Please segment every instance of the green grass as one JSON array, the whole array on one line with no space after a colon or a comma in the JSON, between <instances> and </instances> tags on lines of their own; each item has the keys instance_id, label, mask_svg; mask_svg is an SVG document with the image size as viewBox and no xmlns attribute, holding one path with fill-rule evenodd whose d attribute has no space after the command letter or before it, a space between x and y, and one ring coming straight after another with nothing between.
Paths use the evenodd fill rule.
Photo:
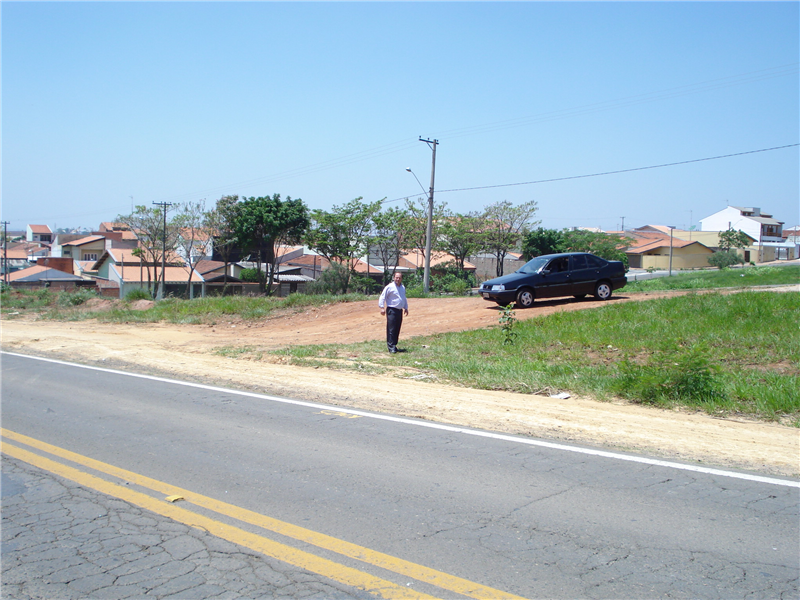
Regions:
<instances>
[{"instance_id":1,"label":"green grass","mask_svg":"<svg viewBox=\"0 0 800 600\"><path fill-rule=\"evenodd\" d=\"M382 343L370 342L345 346L294 347L282 351L301 362L336 351L359 356L363 361L418 369L442 380L472 388L530 393L566 392L603 399L622 397L635 402L667 408L681 406L724 415L739 414L800 425L800 293L743 292L725 295L714 293L632 303L610 304L596 309L559 313L514 323L514 343L504 344L504 335L500 327L414 338L405 342L409 352L388 357Z\"/></svg>"},{"instance_id":2,"label":"green grass","mask_svg":"<svg viewBox=\"0 0 800 600\"><path fill-rule=\"evenodd\" d=\"M676 274L670 277L662 277L640 281L632 281L632 275L628 274L629 282L621 293L628 293L644 291L684 290L710 289L732 287L736 288L756 286L775 285L787 285L800 283L800 265L749 267L716 270L696 271Z\"/></svg>"}]
</instances>

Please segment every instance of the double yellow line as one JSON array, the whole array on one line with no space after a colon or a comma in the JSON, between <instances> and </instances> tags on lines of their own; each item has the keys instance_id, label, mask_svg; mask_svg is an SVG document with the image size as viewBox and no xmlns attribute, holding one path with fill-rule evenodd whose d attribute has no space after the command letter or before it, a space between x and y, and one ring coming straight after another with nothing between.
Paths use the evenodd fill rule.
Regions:
<instances>
[{"instance_id":1,"label":"double yellow line","mask_svg":"<svg viewBox=\"0 0 800 600\"><path fill-rule=\"evenodd\" d=\"M170 502L166 498L179 497L191 504L286 537L417 580L460 595L477 599L508 600L520 597L319 533L152 479L69 451L5 429L1 429L3 440L2 453L75 482L83 486L120 499L189 526L203 529L218 537L281 561L390 600L411 599L430 599L434 597L356 569L201 515ZM11 444L9 439L48 454L166 495L165 499L161 500Z\"/></svg>"}]
</instances>

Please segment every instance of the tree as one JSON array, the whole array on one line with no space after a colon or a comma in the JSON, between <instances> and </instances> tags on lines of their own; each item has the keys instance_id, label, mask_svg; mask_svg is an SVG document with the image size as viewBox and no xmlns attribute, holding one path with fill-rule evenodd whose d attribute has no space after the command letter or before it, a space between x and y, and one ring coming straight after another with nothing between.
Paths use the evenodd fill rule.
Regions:
<instances>
[{"instance_id":1,"label":"tree","mask_svg":"<svg viewBox=\"0 0 800 600\"><path fill-rule=\"evenodd\" d=\"M374 218L381 208L381 200L366 204L361 196L342 206L334 206L330 212L318 209L311 212L311 224L305 236L306 243L330 262L338 262L346 266L340 281L342 294L347 293L350 281L356 271L357 259L368 255Z\"/></svg>"},{"instance_id":2,"label":"tree","mask_svg":"<svg viewBox=\"0 0 800 600\"><path fill-rule=\"evenodd\" d=\"M270 197L250 197L237 204L234 228L236 239L240 246L255 256L256 267L259 274L259 291L268 295L272 293L272 287L277 263L275 246L282 241L301 238L309 224L308 210L302 200L288 197L283 201L278 193ZM264 264L268 269L268 277L264 275Z\"/></svg>"},{"instance_id":3,"label":"tree","mask_svg":"<svg viewBox=\"0 0 800 600\"><path fill-rule=\"evenodd\" d=\"M537 201L530 201L517 206L508 201L500 201L485 208L484 215L486 222L485 231L486 248L497 258L497 266L496 273L498 277L503 276L504 266L504 260L508 253L518 247L523 236L531 226L538 224L533 218L537 210Z\"/></svg>"},{"instance_id":4,"label":"tree","mask_svg":"<svg viewBox=\"0 0 800 600\"><path fill-rule=\"evenodd\" d=\"M185 295L186 299L192 297L192 278L197 261L195 257L197 243L204 244L208 243L211 233L207 226L208 214L205 209L205 199L194 202L190 201L178 206L178 212L172 220L178 231L177 242L177 247L182 250L188 269L188 278Z\"/></svg>"},{"instance_id":5,"label":"tree","mask_svg":"<svg viewBox=\"0 0 800 600\"><path fill-rule=\"evenodd\" d=\"M401 249L418 251L424 260L426 253L428 200L420 197L415 203L406 198L406 204L402 226ZM445 217L446 211L446 202L434 203L432 219L432 252L438 237L438 230Z\"/></svg>"},{"instance_id":6,"label":"tree","mask_svg":"<svg viewBox=\"0 0 800 600\"><path fill-rule=\"evenodd\" d=\"M224 264L224 278L223 295L227 286L228 268L230 257L236 241L235 223L239 199L238 195L226 195L217 200L215 208L207 213L206 224L213 237L214 250L222 257Z\"/></svg>"},{"instance_id":7,"label":"tree","mask_svg":"<svg viewBox=\"0 0 800 600\"><path fill-rule=\"evenodd\" d=\"M535 257L549 254L560 253L564 251L564 232L553 229L544 229L540 227L535 230L528 232L524 237L522 245L523 259L529 260Z\"/></svg>"},{"instance_id":8,"label":"tree","mask_svg":"<svg viewBox=\"0 0 800 600\"><path fill-rule=\"evenodd\" d=\"M742 249L748 247L751 242L751 238L743 232L729 227L728 231L720 232L719 237L719 248L723 251L728 251L734 249Z\"/></svg>"},{"instance_id":9,"label":"tree","mask_svg":"<svg viewBox=\"0 0 800 600\"><path fill-rule=\"evenodd\" d=\"M130 215L118 215L116 221L123 223L129 227L136 235L139 243L138 253L134 252L147 268L147 287L151 294L155 296L155 286L161 277L162 281L165 277L164 271L159 277L158 265L168 262L165 255L165 248L167 254L175 249L177 238L177 228L169 220L164 228L165 217L163 210L167 207L149 207L138 204Z\"/></svg>"},{"instance_id":10,"label":"tree","mask_svg":"<svg viewBox=\"0 0 800 600\"><path fill-rule=\"evenodd\" d=\"M371 248L371 253L374 253L384 267L383 278L384 286L393 279L399 260L403 235L404 212L395 206L391 208L377 213L373 217L374 228L372 233ZM391 271L387 268L391 266Z\"/></svg>"},{"instance_id":11,"label":"tree","mask_svg":"<svg viewBox=\"0 0 800 600\"><path fill-rule=\"evenodd\" d=\"M463 273L466 258L480 252L484 247L485 242L484 238L485 220L482 214L475 212L471 212L466 215L458 214L448 214L443 218L439 228L439 233L436 246L454 257L456 268Z\"/></svg>"},{"instance_id":12,"label":"tree","mask_svg":"<svg viewBox=\"0 0 800 600\"><path fill-rule=\"evenodd\" d=\"M635 242L630 237L621 237L617 234L610 234L602 232L596 232L585 230L563 230L563 252L588 252L607 260L622 261L627 270L628 259L625 249Z\"/></svg>"}]
</instances>

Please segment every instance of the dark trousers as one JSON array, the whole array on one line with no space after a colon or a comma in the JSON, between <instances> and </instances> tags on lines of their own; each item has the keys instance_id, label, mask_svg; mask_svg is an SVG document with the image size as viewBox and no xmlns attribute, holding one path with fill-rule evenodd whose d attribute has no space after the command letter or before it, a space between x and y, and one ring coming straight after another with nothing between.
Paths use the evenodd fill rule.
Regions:
<instances>
[{"instance_id":1,"label":"dark trousers","mask_svg":"<svg viewBox=\"0 0 800 600\"><path fill-rule=\"evenodd\" d=\"M403 309L397 308L387 307L386 312L387 328L386 326L387 342L387 346L390 352L396 350L403 318Z\"/></svg>"}]
</instances>

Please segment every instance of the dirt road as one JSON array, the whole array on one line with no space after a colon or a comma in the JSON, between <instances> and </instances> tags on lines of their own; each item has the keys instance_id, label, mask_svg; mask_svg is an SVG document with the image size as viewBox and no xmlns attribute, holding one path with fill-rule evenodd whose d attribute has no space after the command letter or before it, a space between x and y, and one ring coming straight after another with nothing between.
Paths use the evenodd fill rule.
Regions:
<instances>
[{"instance_id":1,"label":"dirt road","mask_svg":"<svg viewBox=\"0 0 800 600\"><path fill-rule=\"evenodd\" d=\"M332 305L255 322L233 319L211 325L105 324L94 321L60 322L10 319L2 321L2 350L37 355L267 393L502 432L651 454L672 459L794 477L800 475L800 429L754 421L713 418L699 413L653 409L622 402L599 402L574 396L564 400L543 396L474 390L414 379L415 372L405 371L376 375L283 365L279 356L264 354L260 360L237 360L218 355L218 349L247 346L257 350L269 350L295 344L342 343L384 339L384 322L374 301ZM497 326L498 307L475 297L443 299L411 300L411 312L404 322L401 339L440 332ZM558 300L538 303L534 309L516 312L522 320L557 311L585 309L599 304L593 301ZM621 302L651 299L666 294L632 295L611 300Z\"/></svg>"}]
</instances>

